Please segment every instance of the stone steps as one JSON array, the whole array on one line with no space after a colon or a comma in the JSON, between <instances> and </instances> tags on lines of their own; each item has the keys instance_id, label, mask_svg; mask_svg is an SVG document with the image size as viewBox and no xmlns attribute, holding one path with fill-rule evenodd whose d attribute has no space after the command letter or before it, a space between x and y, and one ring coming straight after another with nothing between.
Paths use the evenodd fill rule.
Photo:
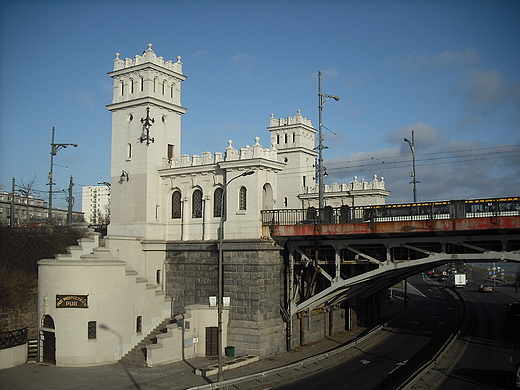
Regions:
<instances>
[{"instance_id":1,"label":"stone steps","mask_svg":"<svg viewBox=\"0 0 520 390\"><path fill-rule=\"evenodd\" d=\"M146 347L153 344L157 344L157 337L167 332L167 326L169 326L176 323L176 319L169 318L164 320L155 328L142 340L136 345L126 354L120 359L120 362L126 364L134 366L143 367L147 367L147 351Z\"/></svg>"}]
</instances>

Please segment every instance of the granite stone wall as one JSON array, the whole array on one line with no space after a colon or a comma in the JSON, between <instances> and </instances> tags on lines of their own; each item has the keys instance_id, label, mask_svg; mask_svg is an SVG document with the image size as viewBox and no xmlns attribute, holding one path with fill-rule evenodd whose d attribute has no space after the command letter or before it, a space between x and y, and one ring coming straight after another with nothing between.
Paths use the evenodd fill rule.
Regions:
<instances>
[{"instance_id":1,"label":"granite stone wall","mask_svg":"<svg viewBox=\"0 0 520 390\"><path fill-rule=\"evenodd\" d=\"M284 299L284 285L282 248L272 241L262 240L250 240L237 242L227 241L223 243L224 295L230 297L230 319L228 331L228 344L235 347L236 355L251 354L262 356L268 356L285 350L285 339L284 324L280 312L280 306ZM174 313L183 313L185 306L193 304L209 304L209 296L216 296L218 291L218 248L216 243L192 243L172 242L167 245L166 277L167 295L175 298Z\"/></svg>"}]
</instances>

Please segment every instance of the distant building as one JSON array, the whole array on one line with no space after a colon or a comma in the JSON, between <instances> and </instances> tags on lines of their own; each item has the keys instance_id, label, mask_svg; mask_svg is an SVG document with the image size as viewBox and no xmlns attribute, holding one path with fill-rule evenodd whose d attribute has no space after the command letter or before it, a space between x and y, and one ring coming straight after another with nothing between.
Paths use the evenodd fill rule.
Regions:
<instances>
[{"instance_id":1,"label":"distant building","mask_svg":"<svg viewBox=\"0 0 520 390\"><path fill-rule=\"evenodd\" d=\"M11 197L11 193L0 190L0 224L6 226L13 226L18 227L23 226L44 224L48 223L48 203L41 199L36 198L32 196L26 196L14 193L14 220L11 225L11 207L13 203ZM55 225L67 225L67 210L53 208L53 220ZM73 221L83 221L83 213L73 211Z\"/></svg>"},{"instance_id":2,"label":"distant building","mask_svg":"<svg viewBox=\"0 0 520 390\"><path fill-rule=\"evenodd\" d=\"M82 211L85 217L85 221L91 225L107 225L110 220L110 187L106 185L99 185L95 186L82 186Z\"/></svg>"}]
</instances>

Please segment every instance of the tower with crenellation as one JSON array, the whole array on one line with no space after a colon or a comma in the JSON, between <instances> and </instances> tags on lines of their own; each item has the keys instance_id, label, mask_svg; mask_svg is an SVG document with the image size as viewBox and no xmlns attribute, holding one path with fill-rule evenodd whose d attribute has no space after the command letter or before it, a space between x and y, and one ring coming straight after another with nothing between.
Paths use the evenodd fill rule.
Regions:
<instances>
[{"instance_id":1,"label":"tower with crenellation","mask_svg":"<svg viewBox=\"0 0 520 390\"><path fill-rule=\"evenodd\" d=\"M180 159L181 129L181 117L187 110L181 106L181 84L186 78L182 72L181 56L175 62L158 57L152 49L152 44L148 44L148 49L133 59L127 58L121 59L116 52L113 71L109 73L113 80L113 100L107 107L112 112L111 201L112 207L109 235L151 238L162 237L161 217L161 182L157 171L164 167L164 160Z\"/></svg>"}]
</instances>

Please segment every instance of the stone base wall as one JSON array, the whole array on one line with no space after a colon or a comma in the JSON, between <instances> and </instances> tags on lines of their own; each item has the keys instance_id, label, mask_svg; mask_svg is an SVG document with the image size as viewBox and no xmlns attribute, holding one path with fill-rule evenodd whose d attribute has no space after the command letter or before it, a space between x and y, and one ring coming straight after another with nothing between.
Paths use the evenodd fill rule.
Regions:
<instances>
[{"instance_id":1,"label":"stone base wall","mask_svg":"<svg viewBox=\"0 0 520 390\"><path fill-rule=\"evenodd\" d=\"M230 297L230 313L228 333L228 344L235 347L236 355L251 354L261 356L268 356L285 350L285 339L284 324L280 312L280 306L283 301L283 258L280 252L283 248L276 245L273 241L258 240L248 241L225 241L223 245L224 257L223 265L224 273L224 296ZM201 304L209 304L209 296L216 296L218 291L218 246L207 242L193 243L171 242L167 244L166 279L167 295L175 297L174 312L182 314L186 305Z\"/></svg>"},{"instance_id":2,"label":"stone base wall","mask_svg":"<svg viewBox=\"0 0 520 390\"><path fill-rule=\"evenodd\" d=\"M320 311L312 311L309 317L306 312L302 320L301 315L294 315L293 320L292 329L291 348L294 348L300 345L305 345L315 341L319 340L336 333L347 329L346 309L340 308Z\"/></svg>"},{"instance_id":3,"label":"stone base wall","mask_svg":"<svg viewBox=\"0 0 520 390\"><path fill-rule=\"evenodd\" d=\"M38 318L37 302L38 296L37 292L34 292L26 303L18 308L0 309L0 332L5 332L28 327L28 339L36 339L38 334Z\"/></svg>"}]
</instances>

